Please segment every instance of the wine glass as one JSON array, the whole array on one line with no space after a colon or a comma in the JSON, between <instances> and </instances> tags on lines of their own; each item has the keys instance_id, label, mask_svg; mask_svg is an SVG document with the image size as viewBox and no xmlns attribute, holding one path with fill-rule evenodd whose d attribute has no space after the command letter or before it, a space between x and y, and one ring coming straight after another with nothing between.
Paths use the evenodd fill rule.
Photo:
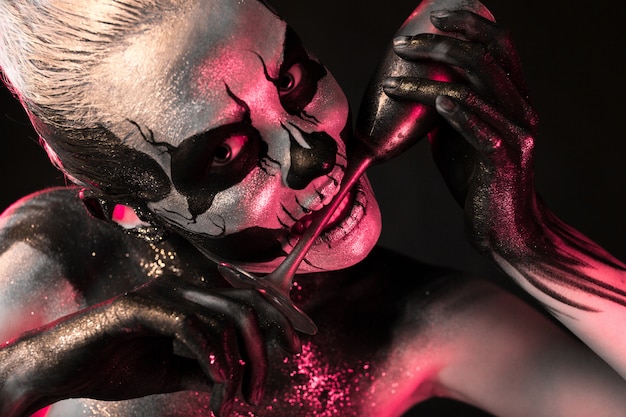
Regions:
<instances>
[{"instance_id":1,"label":"wine glass","mask_svg":"<svg viewBox=\"0 0 626 417\"><path fill-rule=\"evenodd\" d=\"M393 100L383 92L384 81L389 77L407 77L426 78L442 81L453 81L458 77L450 67L431 62L407 62L396 55L391 44L371 80L362 101L355 128L356 143L353 153L349 156L346 171L338 193L333 198L330 203L317 213L311 224L282 263L270 274L262 277L253 275L235 265L223 261L218 263L218 270L230 284L238 288L256 288L280 311L288 318L296 330L313 336L317 331L317 326L303 311L293 304L289 295L294 277L300 264L307 252L324 228L339 204L370 165L386 161L402 153L428 134L437 124L439 117L434 107L418 103ZM422 33L443 34L430 23L430 12L434 10L453 9L469 10L493 21L493 17L486 7L476 0L425 0L419 4L394 36L411 36Z\"/></svg>"}]
</instances>

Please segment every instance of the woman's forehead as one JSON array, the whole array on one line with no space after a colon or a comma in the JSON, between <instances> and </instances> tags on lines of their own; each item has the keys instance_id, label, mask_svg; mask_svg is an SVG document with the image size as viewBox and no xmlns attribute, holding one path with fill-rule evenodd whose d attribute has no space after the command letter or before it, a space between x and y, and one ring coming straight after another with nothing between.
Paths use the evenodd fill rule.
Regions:
<instances>
[{"instance_id":1,"label":"woman's forehead","mask_svg":"<svg viewBox=\"0 0 626 417\"><path fill-rule=\"evenodd\" d=\"M287 24L278 16L258 0L208 0L195 2L193 6L172 12L144 28L138 35L120 43L117 53L112 55L110 64L114 66L119 57L119 64L124 66L130 63L136 68L158 71L162 73L181 72L188 68L194 69L201 63L218 60L225 61L222 66L223 72L228 70L228 64L237 65L237 57L253 53L267 60L281 58ZM275 67L279 62L271 62ZM239 70L235 66L229 70ZM231 57L229 61L223 57Z\"/></svg>"},{"instance_id":2,"label":"woman's forehead","mask_svg":"<svg viewBox=\"0 0 626 417\"><path fill-rule=\"evenodd\" d=\"M194 132L181 132L181 129L196 129L189 125L189 116L195 116L216 124L223 123L224 112L210 114L220 106L212 108L206 104L217 104L227 98L225 84L235 88L266 81L265 69L270 76L276 76L283 57L286 28L286 23L258 0L233 1L229 0L199 1L182 13L171 14L120 45L93 73L94 99L98 108L111 106L118 120L139 117L142 124L167 126L168 132L161 132L171 137L184 137ZM162 119L166 108L168 121Z\"/></svg>"}]
</instances>

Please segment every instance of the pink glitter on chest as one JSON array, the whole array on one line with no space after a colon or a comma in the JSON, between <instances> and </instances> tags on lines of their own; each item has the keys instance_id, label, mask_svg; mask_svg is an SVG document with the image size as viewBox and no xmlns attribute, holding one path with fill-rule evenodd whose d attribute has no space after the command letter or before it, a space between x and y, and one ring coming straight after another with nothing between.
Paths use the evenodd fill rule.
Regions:
<instances>
[{"instance_id":1,"label":"pink glitter on chest","mask_svg":"<svg viewBox=\"0 0 626 417\"><path fill-rule=\"evenodd\" d=\"M288 370L291 385L282 396L278 396L271 401L275 408L286 408L291 410L292 415L299 415L303 412L308 416L317 416L322 417L341 416L346 417L359 415L359 406L368 395L369 388L375 378L370 372L370 362L359 362L354 366L345 362L338 364L330 364L311 342L303 344L301 355L285 358L283 362L286 370Z\"/></svg>"}]
</instances>

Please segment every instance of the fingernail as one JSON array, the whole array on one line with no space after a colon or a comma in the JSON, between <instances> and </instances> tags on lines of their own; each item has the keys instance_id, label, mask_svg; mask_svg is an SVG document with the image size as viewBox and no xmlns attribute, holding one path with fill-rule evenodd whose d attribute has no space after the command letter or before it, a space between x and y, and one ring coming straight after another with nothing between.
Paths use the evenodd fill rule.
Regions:
<instances>
[{"instance_id":1,"label":"fingernail","mask_svg":"<svg viewBox=\"0 0 626 417\"><path fill-rule=\"evenodd\" d=\"M431 16L437 18L444 18L450 16L450 11L448 10L436 10L431 12Z\"/></svg>"},{"instance_id":2,"label":"fingernail","mask_svg":"<svg viewBox=\"0 0 626 417\"><path fill-rule=\"evenodd\" d=\"M444 96L438 96L436 100L436 104L444 111L448 113L451 113L455 111L458 107L457 103L452 100L448 97Z\"/></svg>"},{"instance_id":3,"label":"fingernail","mask_svg":"<svg viewBox=\"0 0 626 417\"><path fill-rule=\"evenodd\" d=\"M394 90L399 86L401 81L400 78L394 77L389 77L384 79L383 84L383 88L386 90Z\"/></svg>"},{"instance_id":4,"label":"fingernail","mask_svg":"<svg viewBox=\"0 0 626 417\"><path fill-rule=\"evenodd\" d=\"M393 46L396 48L403 48L407 47L410 43L413 37L409 36L399 36L393 39Z\"/></svg>"}]
</instances>

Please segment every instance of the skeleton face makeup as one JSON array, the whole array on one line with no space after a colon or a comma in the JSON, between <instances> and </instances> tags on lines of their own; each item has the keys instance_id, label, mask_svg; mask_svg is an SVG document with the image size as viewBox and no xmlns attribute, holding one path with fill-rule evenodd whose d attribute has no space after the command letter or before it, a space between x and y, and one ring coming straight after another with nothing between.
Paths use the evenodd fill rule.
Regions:
<instances>
[{"instance_id":1,"label":"skeleton face makeup","mask_svg":"<svg viewBox=\"0 0 626 417\"><path fill-rule=\"evenodd\" d=\"M286 24L259 0L214 0L197 2L185 10L173 13L157 24L147 24L144 31L121 44L119 49L95 69L92 95L95 106L110 122L104 125L127 146L149 157L165 172L152 177L168 179L169 194L157 201L146 202L147 208L159 219L220 257L255 272L268 272L274 269L291 249L306 226L311 213L326 205L339 188L347 161L346 139L350 136L350 120L347 100L332 75L304 50L299 40ZM380 234L380 213L367 180L363 178L313 247L301 267L301 272L342 268L358 262L372 249Z\"/></svg>"}]
</instances>

